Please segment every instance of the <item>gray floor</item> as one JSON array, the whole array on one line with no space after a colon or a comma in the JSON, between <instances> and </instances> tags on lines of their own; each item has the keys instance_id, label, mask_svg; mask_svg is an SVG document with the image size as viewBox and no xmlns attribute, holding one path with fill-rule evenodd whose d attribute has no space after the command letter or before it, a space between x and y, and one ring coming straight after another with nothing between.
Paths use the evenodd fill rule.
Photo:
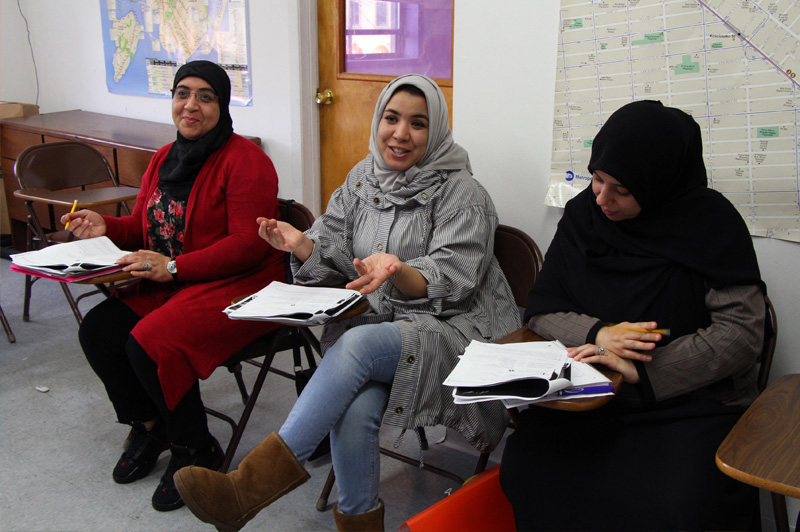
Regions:
<instances>
[{"instance_id":1,"label":"gray floor","mask_svg":"<svg viewBox=\"0 0 800 532\"><path fill-rule=\"evenodd\" d=\"M77 341L77 325L56 282L42 281L34 285L31 322L22 322L23 275L9 271L10 260L1 259L0 264L0 302L16 337L16 343L8 343L0 331L0 531L190 531L214 529L196 520L186 508L167 513L155 512L149 501L170 456L165 452L151 475L130 485L116 485L110 476L128 429L118 424L100 382L88 366ZM382 457L381 495L386 505L386 530L396 530L404 521L459 488L459 484L388 458ZM319 512L314 507L330 467L329 459L308 465L311 480L258 515L244 530L281 531L336 530L330 510ZM279 427L295 400L294 382L271 374L237 452L235 464L266 435ZM455 471L464 478L471 474L476 459L458 436L436 428L428 433L433 447L426 455L426 461ZM201 385L206 404L237 416L243 408L232 377L221 369ZM228 426L211 417L210 428L224 446L231 435ZM407 434L402 450L415 454L416 439ZM101 299L97 295L80 302L84 313ZM386 430L381 438L389 447L398 433ZM284 368L291 367L289 354L278 355ZM245 378L250 384L256 368L246 367ZM446 436L446 442L437 445L432 443ZM47 392L37 391L40 386L50 388Z\"/></svg>"}]
</instances>

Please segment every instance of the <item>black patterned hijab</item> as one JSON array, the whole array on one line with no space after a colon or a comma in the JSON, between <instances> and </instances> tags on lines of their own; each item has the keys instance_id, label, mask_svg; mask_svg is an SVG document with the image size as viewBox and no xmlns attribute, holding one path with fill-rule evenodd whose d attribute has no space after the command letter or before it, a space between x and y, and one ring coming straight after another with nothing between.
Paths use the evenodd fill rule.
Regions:
<instances>
[{"instance_id":1,"label":"black patterned hijab","mask_svg":"<svg viewBox=\"0 0 800 532\"><path fill-rule=\"evenodd\" d=\"M209 61L200 60L187 63L179 68L173 81L173 90L184 77L198 77L209 83L219 99L220 116L217 125L200 138L193 140L187 139L178 131L176 140L159 169L159 187L166 193L176 199L187 200L196 178L209 156L222 146L233 133L232 119L229 112L231 89L230 80L226 72L218 65Z\"/></svg>"},{"instance_id":2,"label":"black patterned hijab","mask_svg":"<svg viewBox=\"0 0 800 532\"><path fill-rule=\"evenodd\" d=\"M689 114L654 101L639 101L625 105L610 116L594 139L588 171L602 170L616 179L634 195L642 210L636 218L614 222L602 213L590 186L568 202L554 238L547 252L543 268L529 296L526 319L533 315L563 311L584 313L606 322L637 321L657 321L660 327L672 328L672 338L692 333L711 323L704 299L707 288L758 284L764 290L751 237L739 213L725 197L708 187L702 152L702 140L699 126Z\"/></svg>"}]
</instances>

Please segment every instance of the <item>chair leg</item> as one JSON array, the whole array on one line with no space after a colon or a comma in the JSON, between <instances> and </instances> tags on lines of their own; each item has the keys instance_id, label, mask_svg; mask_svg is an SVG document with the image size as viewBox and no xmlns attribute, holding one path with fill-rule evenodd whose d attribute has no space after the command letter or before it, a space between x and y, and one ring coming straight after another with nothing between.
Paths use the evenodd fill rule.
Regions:
<instances>
[{"instance_id":1,"label":"chair leg","mask_svg":"<svg viewBox=\"0 0 800 532\"><path fill-rule=\"evenodd\" d=\"M776 523L776 530L779 532L789 532L788 518L786 500L784 495L773 492L771 492L771 497L774 515ZM800 514L797 519L800 521Z\"/></svg>"},{"instance_id":2,"label":"chair leg","mask_svg":"<svg viewBox=\"0 0 800 532\"><path fill-rule=\"evenodd\" d=\"M316 505L316 509L321 512L327 509L329 497L335 482L335 473L333 467L331 467L327 478L319 497Z\"/></svg>"},{"instance_id":3,"label":"chair leg","mask_svg":"<svg viewBox=\"0 0 800 532\"><path fill-rule=\"evenodd\" d=\"M10 343L15 343L16 339L3 311L2 306L0 306L0 321L1 321L9 342Z\"/></svg>"},{"instance_id":4,"label":"chair leg","mask_svg":"<svg viewBox=\"0 0 800 532\"><path fill-rule=\"evenodd\" d=\"M277 347L286 333L286 328L281 328L272 340L269 345L261 368L250 392L249 397L235 430L227 447L224 461L219 471L226 474L230 467L232 460L259 395L275 355Z\"/></svg>"},{"instance_id":5,"label":"chair leg","mask_svg":"<svg viewBox=\"0 0 800 532\"><path fill-rule=\"evenodd\" d=\"M316 353L322 353L321 345L316 337L310 330L308 327L299 328L301 334L308 344L313 348Z\"/></svg>"},{"instance_id":6,"label":"chair leg","mask_svg":"<svg viewBox=\"0 0 800 532\"><path fill-rule=\"evenodd\" d=\"M238 364L228 370L233 373L239 389L243 404L246 405L249 399L249 393L244 382L242 374L242 364Z\"/></svg>"},{"instance_id":7,"label":"chair leg","mask_svg":"<svg viewBox=\"0 0 800 532\"><path fill-rule=\"evenodd\" d=\"M23 322L30 322L30 304L33 284L38 279L27 274L25 277L24 297L23 306ZM64 282L58 282L78 323L79 326L82 321L82 316L78 308L77 301L72 295L66 283Z\"/></svg>"},{"instance_id":8,"label":"chair leg","mask_svg":"<svg viewBox=\"0 0 800 532\"><path fill-rule=\"evenodd\" d=\"M35 280L34 276L25 275L24 297L23 306L23 322L30 322L30 307L31 293L32 285Z\"/></svg>"},{"instance_id":9,"label":"chair leg","mask_svg":"<svg viewBox=\"0 0 800 532\"><path fill-rule=\"evenodd\" d=\"M215 417L223 421L228 423L231 427L232 435L236 433L237 427L237 423L230 417L223 413L204 405L204 408L207 414Z\"/></svg>"},{"instance_id":10,"label":"chair leg","mask_svg":"<svg viewBox=\"0 0 800 532\"><path fill-rule=\"evenodd\" d=\"M79 325L81 324L82 320L82 316L78 308L77 303L70 291L66 282L59 282L60 287L64 293L70 307Z\"/></svg>"},{"instance_id":11,"label":"chair leg","mask_svg":"<svg viewBox=\"0 0 800 532\"><path fill-rule=\"evenodd\" d=\"M486 452L481 452L475 469L474 474L476 475L483 472L486 468L488 461L490 453Z\"/></svg>"},{"instance_id":12,"label":"chair leg","mask_svg":"<svg viewBox=\"0 0 800 532\"><path fill-rule=\"evenodd\" d=\"M313 351L310 343L306 341L307 342L303 342L303 348L305 352L306 358L310 368L315 368L317 364L316 365L316 360L314 356L314 351ZM293 329L292 333L302 336L300 332L295 329Z\"/></svg>"}]
</instances>

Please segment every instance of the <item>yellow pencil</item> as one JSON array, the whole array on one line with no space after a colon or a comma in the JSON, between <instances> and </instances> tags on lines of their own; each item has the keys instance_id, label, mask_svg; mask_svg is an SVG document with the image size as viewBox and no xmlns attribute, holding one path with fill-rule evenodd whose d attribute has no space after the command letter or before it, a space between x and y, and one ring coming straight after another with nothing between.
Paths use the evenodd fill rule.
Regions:
<instances>
[{"instance_id":1,"label":"yellow pencil","mask_svg":"<svg viewBox=\"0 0 800 532\"><path fill-rule=\"evenodd\" d=\"M74 200L72 207L70 211L70 214L75 212L77 205L77 200ZM65 228L68 229L70 224L71 220L68 220L66 224L65 223Z\"/></svg>"},{"instance_id":2,"label":"yellow pencil","mask_svg":"<svg viewBox=\"0 0 800 532\"><path fill-rule=\"evenodd\" d=\"M632 328L628 328L628 330L633 332L648 333L656 333L661 334L665 336L670 336L670 329L654 329Z\"/></svg>"}]
</instances>

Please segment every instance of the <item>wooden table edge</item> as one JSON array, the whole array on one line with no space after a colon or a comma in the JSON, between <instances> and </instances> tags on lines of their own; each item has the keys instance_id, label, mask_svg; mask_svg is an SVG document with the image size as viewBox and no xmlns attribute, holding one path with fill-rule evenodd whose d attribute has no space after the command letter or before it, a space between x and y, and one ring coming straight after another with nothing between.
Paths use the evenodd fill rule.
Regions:
<instances>
[{"instance_id":1,"label":"wooden table edge","mask_svg":"<svg viewBox=\"0 0 800 532\"><path fill-rule=\"evenodd\" d=\"M725 457L736 449L729 440L735 432L739 423L746 422L748 417L754 415L753 407L770 400L771 395L784 393L794 388L794 393L797 394L797 385L793 382L800 380L800 374L788 374L780 377L771 383L755 400L722 442L715 453L715 462L720 471L732 478L749 485L775 493L794 498L800 498L800 486L789 485L777 480L766 478L748 473L725 461Z\"/></svg>"},{"instance_id":2,"label":"wooden table edge","mask_svg":"<svg viewBox=\"0 0 800 532\"><path fill-rule=\"evenodd\" d=\"M76 281L72 281L76 284L85 284L92 285L103 284L127 280L134 278L129 271L116 271L109 273Z\"/></svg>"},{"instance_id":3,"label":"wooden table edge","mask_svg":"<svg viewBox=\"0 0 800 532\"><path fill-rule=\"evenodd\" d=\"M77 208L85 208L117 203L124 201L128 201L135 200L138 195L140 188L132 187L125 185L121 185L117 187L109 187L98 189L91 189L83 191L72 191L68 193L56 193L43 189L19 189L14 191L14 196L20 199L69 207L77 200ZM117 193L113 194L106 192L100 194L109 194L109 197L98 200L88 200L86 196L90 197L98 194L93 192L102 190L109 190ZM84 196L83 202L80 196ZM64 196L63 200L60 196Z\"/></svg>"}]
</instances>

